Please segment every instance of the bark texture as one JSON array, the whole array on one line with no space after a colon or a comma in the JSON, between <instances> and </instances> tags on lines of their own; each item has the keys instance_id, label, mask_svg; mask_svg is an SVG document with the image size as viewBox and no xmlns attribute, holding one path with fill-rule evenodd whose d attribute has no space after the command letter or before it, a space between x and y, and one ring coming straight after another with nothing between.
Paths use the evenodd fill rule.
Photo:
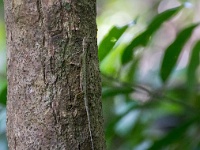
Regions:
<instances>
[{"instance_id":1,"label":"bark texture","mask_svg":"<svg viewBox=\"0 0 200 150\"><path fill-rule=\"evenodd\" d=\"M5 0L5 16L7 31L7 58L8 90L7 113L7 135L10 150L105 150L105 144L103 130L103 124L101 99L101 88L97 54L96 34L97 30L96 25L96 2L89 0Z\"/></svg>"}]
</instances>

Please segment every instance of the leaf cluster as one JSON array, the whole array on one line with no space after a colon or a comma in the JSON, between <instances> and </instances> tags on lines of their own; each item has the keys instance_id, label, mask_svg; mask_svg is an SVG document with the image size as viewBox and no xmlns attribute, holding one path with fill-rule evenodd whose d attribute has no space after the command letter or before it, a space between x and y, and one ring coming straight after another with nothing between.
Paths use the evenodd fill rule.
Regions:
<instances>
[{"instance_id":1,"label":"leaf cluster","mask_svg":"<svg viewBox=\"0 0 200 150\"><path fill-rule=\"evenodd\" d=\"M198 135L200 118L199 114L200 102L200 97L198 72L200 56L200 40L195 40L193 46L189 52L189 60L183 68L178 67L183 52L185 47L199 23L193 23L179 30L175 38L167 47L163 49L160 64L153 75L148 76L152 80L151 85L140 79L142 75L142 59L145 52L149 50L156 34L162 28L164 23L167 22L183 10L183 6L179 6L165 11L155 16L146 28L128 42L123 42L124 37L135 27L128 24L121 27L114 26L110 30L99 44L99 57L103 84L102 87L103 106L104 110L106 135L108 149L139 149L155 150L168 149L172 150L183 149L200 149L200 139ZM155 53L153 51L148 53ZM144 61L151 63L146 60Z\"/></svg>"}]
</instances>

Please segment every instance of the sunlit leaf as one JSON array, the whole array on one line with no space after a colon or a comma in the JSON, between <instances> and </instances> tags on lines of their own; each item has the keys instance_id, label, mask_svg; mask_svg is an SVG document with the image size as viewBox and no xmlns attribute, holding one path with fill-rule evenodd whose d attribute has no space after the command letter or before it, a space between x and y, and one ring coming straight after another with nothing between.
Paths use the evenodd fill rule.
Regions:
<instances>
[{"instance_id":1,"label":"sunlit leaf","mask_svg":"<svg viewBox=\"0 0 200 150\"><path fill-rule=\"evenodd\" d=\"M122 56L122 64L125 64L132 60L132 57L133 51L136 47L141 46L146 46L148 43L150 38L160 27L165 21L169 19L176 14L180 9L181 11L182 6L178 6L180 7L173 8L163 12L157 15L148 26L146 30L131 41L129 45L124 49L124 52Z\"/></svg>"},{"instance_id":2,"label":"sunlit leaf","mask_svg":"<svg viewBox=\"0 0 200 150\"><path fill-rule=\"evenodd\" d=\"M109 75L114 77L118 77L119 73L120 73L121 63L120 59L121 57L121 53L124 47L124 44L121 44L114 47L112 51L110 51L109 55L106 56L100 64L100 71L104 74Z\"/></svg>"},{"instance_id":3,"label":"sunlit leaf","mask_svg":"<svg viewBox=\"0 0 200 150\"><path fill-rule=\"evenodd\" d=\"M163 82L166 82L173 70L176 64L182 49L184 49L183 48L187 41L190 37L193 31L198 24L194 24L184 29L179 33L174 41L165 51L164 57L163 58L161 67L160 72L160 76Z\"/></svg>"},{"instance_id":4,"label":"sunlit leaf","mask_svg":"<svg viewBox=\"0 0 200 150\"><path fill-rule=\"evenodd\" d=\"M195 84L197 81L196 71L198 67L200 64L200 41L198 41L195 45L193 49L192 50L190 60L188 65L187 76L187 84L190 92L195 92L194 90Z\"/></svg>"},{"instance_id":5,"label":"sunlit leaf","mask_svg":"<svg viewBox=\"0 0 200 150\"><path fill-rule=\"evenodd\" d=\"M114 46L123 33L125 32L128 27L128 25L124 25L126 26L120 27L114 26L104 38L100 44L99 45L98 56L100 61L101 61L107 56Z\"/></svg>"},{"instance_id":6,"label":"sunlit leaf","mask_svg":"<svg viewBox=\"0 0 200 150\"><path fill-rule=\"evenodd\" d=\"M6 37L5 32L5 26L4 22L0 20L0 51L3 50L5 50L6 46L6 40L5 42ZM1 6L0 5L0 7L1 7Z\"/></svg>"}]
</instances>

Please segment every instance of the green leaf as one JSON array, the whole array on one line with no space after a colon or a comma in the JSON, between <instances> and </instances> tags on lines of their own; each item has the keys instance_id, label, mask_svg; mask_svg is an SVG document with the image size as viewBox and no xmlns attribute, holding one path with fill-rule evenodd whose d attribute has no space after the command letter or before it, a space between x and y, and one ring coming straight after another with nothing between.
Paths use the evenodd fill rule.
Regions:
<instances>
[{"instance_id":1,"label":"green leaf","mask_svg":"<svg viewBox=\"0 0 200 150\"><path fill-rule=\"evenodd\" d=\"M148 150L160 150L165 147L170 145L171 144L175 142L179 139L181 139L187 129L196 122L199 122L199 117L193 117L193 118L186 121L180 125L176 128L172 130L165 136L161 139L155 142L154 143Z\"/></svg>"},{"instance_id":2,"label":"green leaf","mask_svg":"<svg viewBox=\"0 0 200 150\"><path fill-rule=\"evenodd\" d=\"M140 57L138 57L134 59L135 60L131 62L129 70L127 71L126 78L127 82L134 82L136 72L138 68L137 68L140 61Z\"/></svg>"},{"instance_id":3,"label":"green leaf","mask_svg":"<svg viewBox=\"0 0 200 150\"><path fill-rule=\"evenodd\" d=\"M114 46L123 33L125 32L128 27L128 25L127 25L120 27L114 26L105 37L99 45L98 56L100 61L101 61L107 56Z\"/></svg>"},{"instance_id":4,"label":"green leaf","mask_svg":"<svg viewBox=\"0 0 200 150\"><path fill-rule=\"evenodd\" d=\"M111 138L115 135L115 127L118 122L126 115L133 110L139 107L139 103L137 102L132 101L132 102L129 103L129 106L126 111L118 116L117 116L110 121L109 122L109 123L106 128L105 135L107 140Z\"/></svg>"},{"instance_id":5,"label":"green leaf","mask_svg":"<svg viewBox=\"0 0 200 150\"><path fill-rule=\"evenodd\" d=\"M174 15L181 10L182 6L178 6L180 7L173 8L163 12L157 15L148 26L146 30L139 35L131 41L129 45L124 49L124 52L122 56L122 64L125 64L132 60L132 58L133 50L139 46L146 46L148 43L151 37L160 27L165 21L169 19Z\"/></svg>"},{"instance_id":6,"label":"green leaf","mask_svg":"<svg viewBox=\"0 0 200 150\"><path fill-rule=\"evenodd\" d=\"M3 0L0 0L0 7L3 7Z\"/></svg>"},{"instance_id":7,"label":"green leaf","mask_svg":"<svg viewBox=\"0 0 200 150\"><path fill-rule=\"evenodd\" d=\"M103 90L102 94L102 98L106 98L115 96L119 94L128 94L134 91L133 90L133 89L129 87L115 87L111 88L108 88L104 90Z\"/></svg>"},{"instance_id":8,"label":"green leaf","mask_svg":"<svg viewBox=\"0 0 200 150\"><path fill-rule=\"evenodd\" d=\"M0 45L0 51L4 50L5 52L6 46L6 38L5 27L5 23L4 22L0 20L0 43L1 47Z\"/></svg>"},{"instance_id":9,"label":"green leaf","mask_svg":"<svg viewBox=\"0 0 200 150\"><path fill-rule=\"evenodd\" d=\"M199 61L200 59L200 41L198 41L193 48L191 54L190 60L188 65L187 76L187 84L190 92L194 92L195 84L197 81L196 70L200 63Z\"/></svg>"},{"instance_id":10,"label":"green leaf","mask_svg":"<svg viewBox=\"0 0 200 150\"><path fill-rule=\"evenodd\" d=\"M3 86L5 87L0 91L0 104L5 105L6 105L7 97L7 86Z\"/></svg>"},{"instance_id":11,"label":"green leaf","mask_svg":"<svg viewBox=\"0 0 200 150\"><path fill-rule=\"evenodd\" d=\"M195 27L199 25L198 24L194 24L184 29L178 34L176 39L174 41L165 51L164 57L162 63L160 71L160 76L163 82L166 82L168 78L172 72L177 62L177 61L182 49L186 43L187 41L190 37Z\"/></svg>"}]
</instances>

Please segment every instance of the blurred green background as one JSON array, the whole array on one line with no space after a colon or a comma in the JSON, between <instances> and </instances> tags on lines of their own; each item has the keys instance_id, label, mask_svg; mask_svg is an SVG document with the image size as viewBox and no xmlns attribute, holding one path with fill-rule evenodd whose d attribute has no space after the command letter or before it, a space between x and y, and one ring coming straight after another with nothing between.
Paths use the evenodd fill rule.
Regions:
<instances>
[{"instance_id":1,"label":"blurred green background","mask_svg":"<svg viewBox=\"0 0 200 150\"><path fill-rule=\"evenodd\" d=\"M100 68L102 79L102 96L105 125L105 131L108 150L200 150L200 86L200 67L199 63L200 59L200 29L199 25L200 17L200 0L133 0L98 0L97 10L98 12L97 22L98 26L98 37ZM0 104L0 150L6 150L7 146L5 132L6 113L5 109L6 99L6 58L5 27L3 17L3 2L0 0Z\"/></svg>"}]
</instances>

